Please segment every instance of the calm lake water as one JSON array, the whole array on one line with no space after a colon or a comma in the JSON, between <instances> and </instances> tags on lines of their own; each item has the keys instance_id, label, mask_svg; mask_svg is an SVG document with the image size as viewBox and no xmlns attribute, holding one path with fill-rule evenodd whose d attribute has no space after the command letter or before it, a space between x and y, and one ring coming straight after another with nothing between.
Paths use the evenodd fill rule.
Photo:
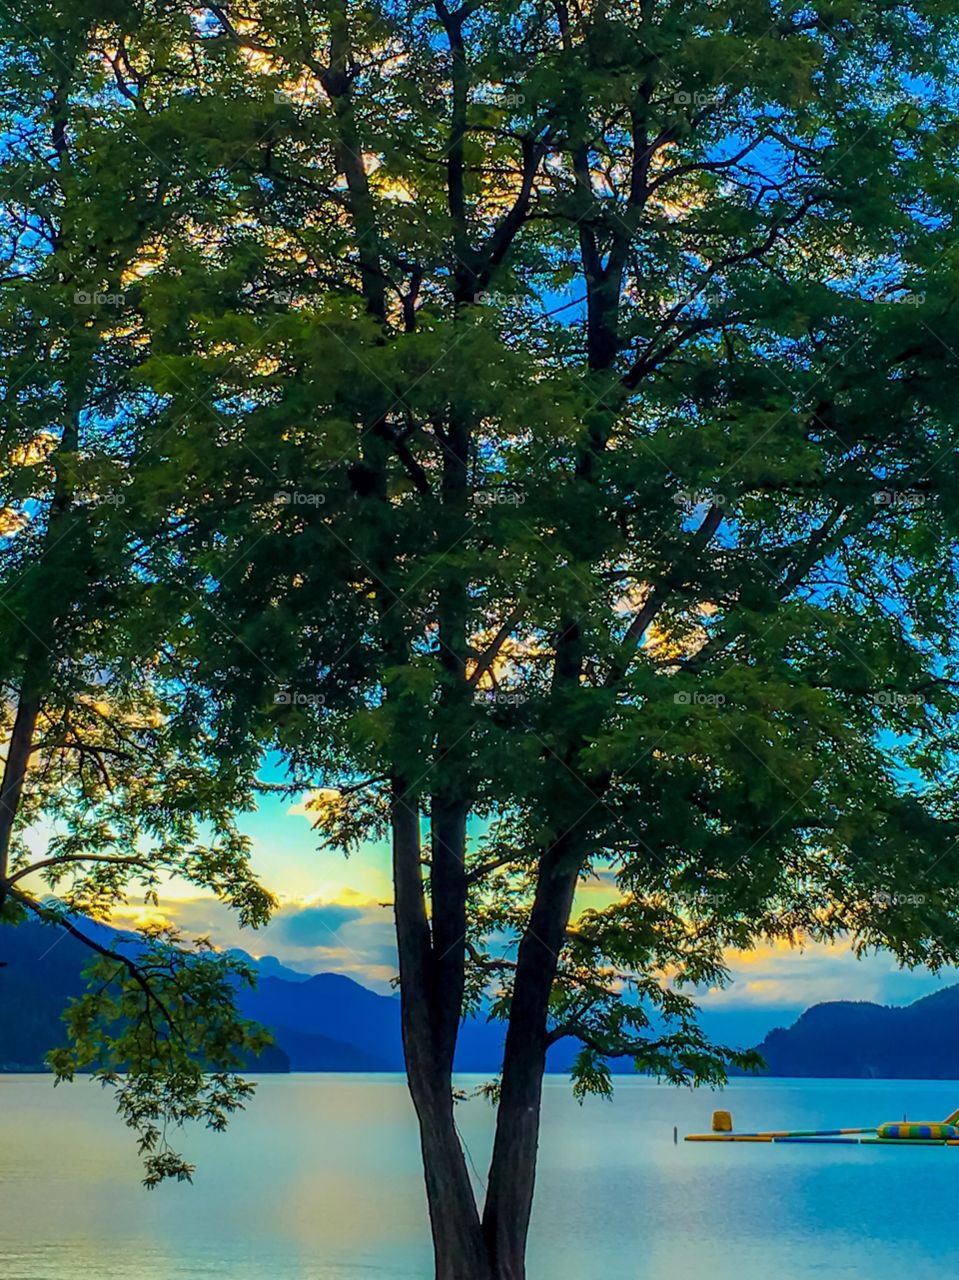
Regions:
<instances>
[{"instance_id":1,"label":"calm lake water","mask_svg":"<svg viewBox=\"0 0 959 1280\"><path fill-rule=\"evenodd\" d=\"M720 1094L677 1091L636 1078L619 1082L615 1101L575 1104L563 1079L547 1083L539 1181L530 1256L530 1280L841 1280L945 1280L959 1273L959 1148L888 1150L863 1147L673 1144L672 1129L703 1131L715 1106L732 1108L737 1128L865 1126L900 1117L941 1118L959 1106L959 1082L743 1081ZM227 1135L189 1133L184 1144L199 1166L195 1184L143 1191L129 1135L113 1116L109 1097L87 1081L53 1090L48 1077L0 1077L0 1277L4 1280L361 1280L427 1280L431 1272L415 1127L404 1084L396 1077L297 1075L264 1079L249 1111L235 1120ZM473 1100L460 1108L460 1129L480 1170L490 1149L491 1111Z\"/></svg>"}]
</instances>

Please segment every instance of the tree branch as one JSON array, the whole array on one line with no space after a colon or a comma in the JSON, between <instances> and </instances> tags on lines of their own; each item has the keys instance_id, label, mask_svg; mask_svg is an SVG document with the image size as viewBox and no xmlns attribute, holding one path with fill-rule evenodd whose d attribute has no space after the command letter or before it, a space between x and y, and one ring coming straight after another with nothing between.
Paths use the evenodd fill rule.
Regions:
<instances>
[{"instance_id":1,"label":"tree branch","mask_svg":"<svg viewBox=\"0 0 959 1280\"><path fill-rule=\"evenodd\" d=\"M611 666L607 684L616 685L624 677L631 661L636 647L680 581L681 569L678 560L658 585L652 588L642 606L634 616L627 629L622 643L620 655ZM724 513L720 507L712 505L691 540L688 550L692 557L704 550L722 521Z\"/></svg>"},{"instance_id":2,"label":"tree branch","mask_svg":"<svg viewBox=\"0 0 959 1280\"><path fill-rule=\"evenodd\" d=\"M524 606L518 604L509 614L494 636L489 645L479 658L476 667L467 680L467 685L472 688L477 686L482 677L490 670L506 641L523 615Z\"/></svg>"},{"instance_id":3,"label":"tree branch","mask_svg":"<svg viewBox=\"0 0 959 1280\"><path fill-rule=\"evenodd\" d=\"M133 857L91 854L67 854L48 857L19 870L7 880L6 885L11 886L28 876L48 868L73 863L97 862L112 865L148 868L152 865L149 860Z\"/></svg>"},{"instance_id":4,"label":"tree branch","mask_svg":"<svg viewBox=\"0 0 959 1280\"><path fill-rule=\"evenodd\" d=\"M45 923L55 923L91 950L107 959L116 961L126 969L145 995L160 1011L172 1036L182 1039L174 1020L164 1002L153 989L140 966L131 958L100 944L77 928L67 916L54 913L20 890L10 889L11 896L32 911Z\"/></svg>"}]
</instances>

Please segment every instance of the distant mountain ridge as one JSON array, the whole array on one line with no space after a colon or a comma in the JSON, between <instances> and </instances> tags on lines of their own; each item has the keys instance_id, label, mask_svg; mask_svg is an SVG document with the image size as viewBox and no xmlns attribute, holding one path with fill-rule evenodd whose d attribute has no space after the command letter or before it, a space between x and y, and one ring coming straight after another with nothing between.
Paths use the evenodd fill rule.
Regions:
<instances>
[{"instance_id":1,"label":"distant mountain ridge","mask_svg":"<svg viewBox=\"0 0 959 1280\"><path fill-rule=\"evenodd\" d=\"M959 983L903 1007L843 1001L812 1005L791 1026L770 1031L757 1047L769 1066L763 1074L775 1076L855 1078L959 1078ZM289 968L270 955L257 960L238 950L259 969L258 987L238 993L241 1011L272 1030L276 1045L247 1069L258 1071L400 1072L403 1068L399 996L378 994L340 973L305 974ZM90 959L88 948L58 928L31 922L0 930L0 1071L43 1071L45 1053L65 1040L61 1015L69 1000L83 991L82 970ZM481 1016L465 1020L460 1033L455 1067L462 1072L493 1073L499 1070L504 1027ZM567 1071L577 1047L571 1040L552 1047L547 1064L552 1071ZM115 932L103 926L89 926L100 942L109 942ZM615 1060L610 1067L616 1073L632 1071L629 1060ZM722 1040L724 1028L712 1018L710 1031Z\"/></svg>"},{"instance_id":2,"label":"distant mountain ridge","mask_svg":"<svg viewBox=\"0 0 959 1280\"><path fill-rule=\"evenodd\" d=\"M272 1030L276 1045L247 1067L259 1071L340 1071L393 1072L403 1070L399 997L376 994L343 974L308 975L289 968L270 955L257 961L239 949L234 953L252 962L260 972L257 988L240 990L238 1001L242 1013ZM82 971L91 958L90 950L63 930L32 921L0 929L0 1071L43 1071L46 1052L65 1041L61 1016L70 999L80 995L84 987ZM503 1032L501 1025L474 1018L463 1027L457 1065L463 1071L496 1071ZM83 925L99 942L108 944L117 934L106 926Z\"/></svg>"},{"instance_id":3,"label":"distant mountain ridge","mask_svg":"<svg viewBox=\"0 0 959 1280\"><path fill-rule=\"evenodd\" d=\"M817 1004L805 1011L791 1027L771 1030L757 1047L767 1064L766 1075L785 1077L921 1079L954 1079L959 1077L959 983L900 1007L885 1006L867 1002L841 1001Z\"/></svg>"},{"instance_id":4,"label":"distant mountain ridge","mask_svg":"<svg viewBox=\"0 0 959 1280\"><path fill-rule=\"evenodd\" d=\"M44 1059L47 1052L65 1042L65 1029L61 1016L71 999L79 996L85 988L82 972L94 955L89 948L62 929L31 921L15 926L0 926L0 1047L0 1072L45 1071ZM261 1072L288 1072L291 1062L281 1047L273 1045L246 1067ZM116 930L88 922L83 929L99 943L109 943L116 935Z\"/></svg>"}]
</instances>

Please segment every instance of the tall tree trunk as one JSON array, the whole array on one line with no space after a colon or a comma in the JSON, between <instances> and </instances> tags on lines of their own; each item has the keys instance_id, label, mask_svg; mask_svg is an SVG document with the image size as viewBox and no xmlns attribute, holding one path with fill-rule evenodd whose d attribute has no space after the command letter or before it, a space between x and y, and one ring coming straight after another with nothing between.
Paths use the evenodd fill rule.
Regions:
<instances>
[{"instance_id":1,"label":"tall tree trunk","mask_svg":"<svg viewBox=\"0 0 959 1280\"><path fill-rule=\"evenodd\" d=\"M550 1000L585 850L583 821L609 780L600 781L597 791L579 776L574 762L586 741L581 730L566 738L559 724L558 742L563 744L553 760L563 776L544 794L544 814L565 814L554 844L542 855L532 911L519 948L504 1056L501 1096L483 1220L484 1235L497 1280L526 1280L525 1256L535 1183ZM587 292L587 361L590 373L608 373L614 364L619 344L617 320L626 244L617 242L604 267L592 227L580 225L580 241ZM576 616L566 616L559 625L553 673L553 694L578 687L584 667L582 628ZM606 446L608 415L600 409L586 416L587 435L575 468L575 477L586 486L593 483L595 459ZM574 154L574 166L584 200L591 200L588 154ZM578 780L570 793L569 779Z\"/></svg>"},{"instance_id":2,"label":"tall tree trunk","mask_svg":"<svg viewBox=\"0 0 959 1280\"><path fill-rule=\"evenodd\" d=\"M596 802L587 786L569 786L576 777L575 760L582 743L581 730L557 738L557 748L542 765L548 776L543 790L542 809L558 822L558 833L541 857L532 909L518 952L503 1064L502 1086L483 1222L484 1235L497 1280L524 1280L525 1254L535 1181L543 1077L546 1061L549 1001L571 912L583 854L582 818ZM553 681L554 697L578 686L583 666L582 630L574 620L566 622L557 636Z\"/></svg>"},{"instance_id":3,"label":"tall tree trunk","mask_svg":"<svg viewBox=\"0 0 959 1280\"><path fill-rule=\"evenodd\" d=\"M427 1064L413 1065L408 1051L407 1066L411 1093L418 1119L435 1263L435 1280L492 1280L476 1202L454 1120L451 1081L440 1072L432 1073Z\"/></svg>"},{"instance_id":4,"label":"tall tree trunk","mask_svg":"<svg viewBox=\"0 0 959 1280\"><path fill-rule=\"evenodd\" d=\"M442 1053L436 1037L436 989L433 955L422 878L418 803L398 777L393 783L392 817L396 927L399 954L402 1032L409 1085L420 1128L421 1145L435 1258L435 1280L491 1280L476 1201L455 1124L450 1057Z\"/></svg>"},{"instance_id":5,"label":"tall tree trunk","mask_svg":"<svg viewBox=\"0 0 959 1280\"><path fill-rule=\"evenodd\" d=\"M418 922L408 950L417 968L401 972L405 1056L411 1093L418 1118L438 1280L490 1280L478 1209L454 1118L452 1070L464 995L467 880L465 866L468 801L465 767L464 718L469 716L471 697L466 681L467 603L465 585L453 574L440 585L439 616L440 662L444 675L438 711L430 816L432 928L427 917L421 862L418 801L396 809L394 825L398 917ZM469 431L465 423L452 423L444 445L442 504L437 532L439 549L453 548L465 533L465 502Z\"/></svg>"},{"instance_id":6,"label":"tall tree trunk","mask_svg":"<svg viewBox=\"0 0 959 1280\"><path fill-rule=\"evenodd\" d=\"M12 731L8 744L0 792L0 906L6 898L10 851L12 835L19 809L30 756L32 752L37 722L41 705L41 694L28 671L22 684Z\"/></svg>"},{"instance_id":7,"label":"tall tree trunk","mask_svg":"<svg viewBox=\"0 0 959 1280\"><path fill-rule=\"evenodd\" d=\"M311 63L332 103L338 162L346 179L350 208L356 233L356 246L363 294L370 314L384 323L386 316L385 279L380 259L379 236L375 210L363 158L363 142L358 131L353 102L353 57L348 10L345 0L334 0L330 7L330 63L325 70L312 59Z\"/></svg>"},{"instance_id":8,"label":"tall tree trunk","mask_svg":"<svg viewBox=\"0 0 959 1280\"><path fill-rule=\"evenodd\" d=\"M468 472L472 428L466 416L453 411L442 439L443 450L440 509L437 514L436 551L438 560L451 566L439 578L437 608L438 636L438 662L442 672L436 713L435 753L432 767L430 821L431 829L431 870L432 932L435 990L434 1028L437 1050L443 1067L451 1072L464 996L467 921L466 830L473 795L469 769L474 704L467 678L469 603L466 580L455 561L455 550L469 535L470 522L467 510Z\"/></svg>"},{"instance_id":9,"label":"tall tree trunk","mask_svg":"<svg viewBox=\"0 0 959 1280\"><path fill-rule=\"evenodd\" d=\"M579 851L563 840L543 859L529 925L520 944L504 1057L502 1087L483 1223L484 1235L496 1280L524 1280L526 1247L534 1191L543 1078L546 1060L546 1030L549 1000L578 879Z\"/></svg>"},{"instance_id":10,"label":"tall tree trunk","mask_svg":"<svg viewBox=\"0 0 959 1280\"><path fill-rule=\"evenodd\" d=\"M66 400L61 439L50 457L56 474L47 528L40 547L40 573L35 580L40 612L28 622L18 618L24 655L15 716L0 785L0 907L7 898L11 841L20 809L29 761L34 749L37 724L48 685L53 639L57 633L61 612L69 604L70 594L64 595L64 587L82 589L82 582L74 582L80 571L74 565L64 574L55 563L52 574L48 568L57 555L63 562L71 546L71 517L73 489L69 466L64 467L62 460L79 450L81 412L86 399L87 363L85 353L65 361ZM69 200L68 179L71 162L67 138L70 86L75 59L63 62L63 75L51 102L52 144L58 158L61 192ZM54 249L57 254L64 249L62 224L54 227ZM57 278L61 285L69 283L71 277L60 271Z\"/></svg>"}]
</instances>

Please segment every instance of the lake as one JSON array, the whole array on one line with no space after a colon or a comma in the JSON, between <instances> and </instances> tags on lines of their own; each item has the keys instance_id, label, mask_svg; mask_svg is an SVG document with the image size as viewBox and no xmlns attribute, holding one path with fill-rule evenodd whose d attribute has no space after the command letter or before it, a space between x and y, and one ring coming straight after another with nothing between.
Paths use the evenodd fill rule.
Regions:
<instances>
[{"instance_id":1,"label":"lake","mask_svg":"<svg viewBox=\"0 0 959 1280\"><path fill-rule=\"evenodd\" d=\"M714 1107L730 1108L737 1128L855 1126L902 1118L939 1119L959 1106L959 1082L740 1081L720 1093L679 1091L638 1078L618 1081L615 1101L576 1104L564 1079L550 1078L546 1086L540 1168L529 1267L530 1280L829 1280L864 1276L872 1280L943 1280L959 1271L959 1148L902 1149L673 1143L672 1132L707 1131ZM415 1126L404 1083L393 1076L294 1075L262 1079L256 1099L223 1136L190 1131L182 1144L198 1166L195 1184L142 1190L131 1136L113 1115L109 1096L88 1081L53 1089L49 1077L0 1076L0 1277L4 1280L173 1280L429 1280L431 1268ZM492 1112L475 1099L459 1107L459 1127L480 1171L490 1150Z\"/></svg>"}]
</instances>

